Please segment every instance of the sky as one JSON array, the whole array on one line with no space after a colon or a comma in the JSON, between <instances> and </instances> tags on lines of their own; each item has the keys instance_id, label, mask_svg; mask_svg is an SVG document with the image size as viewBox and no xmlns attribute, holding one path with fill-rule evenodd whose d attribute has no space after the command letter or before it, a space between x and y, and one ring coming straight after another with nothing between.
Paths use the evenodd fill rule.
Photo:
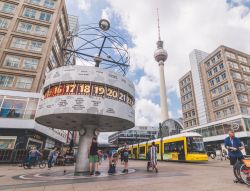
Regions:
<instances>
[{"instance_id":1,"label":"sky","mask_svg":"<svg viewBox=\"0 0 250 191\"><path fill-rule=\"evenodd\" d=\"M198 49L210 53L219 46L224 45L250 54L250 0L155 0L66 0L68 14L79 16L79 24L98 23L100 19L104 18L109 20L112 28L118 31L121 35L127 39L130 56L130 68L127 77L134 82L136 90L136 100L135 111L136 125L151 125L158 126L160 119L159 78L159 68L153 56L156 49L156 42L158 38L157 17L157 8L159 9L160 21L161 37L164 42L164 47L168 53L168 58L165 64L165 74L167 90L169 113L170 117L177 118L182 116L181 111L180 99L178 81L182 76L190 70L189 57L189 53L194 49ZM100 134L100 140L105 142L109 133Z\"/></svg>"}]
</instances>

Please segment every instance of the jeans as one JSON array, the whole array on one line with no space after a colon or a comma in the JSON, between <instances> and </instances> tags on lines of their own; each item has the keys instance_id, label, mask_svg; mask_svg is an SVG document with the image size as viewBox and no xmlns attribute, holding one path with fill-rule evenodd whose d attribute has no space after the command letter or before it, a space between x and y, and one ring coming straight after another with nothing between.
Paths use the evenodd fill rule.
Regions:
<instances>
[{"instance_id":1,"label":"jeans","mask_svg":"<svg viewBox=\"0 0 250 191\"><path fill-rule=\"evenodd\" d=\"M51 168L52 166L53 157L51 156L48 161L48 168Z\"/></svg>"},{"instance_id":2,"label":"jeans","mask_svg":"<svg viewBox=\"0 0 250 191\"><path fill-rule=\"evenodd\" d=\"M35 163L36 161L36 157L29 156L28 161L28 166L31 167L31 165Z\"/></svg>"}]
</instances>

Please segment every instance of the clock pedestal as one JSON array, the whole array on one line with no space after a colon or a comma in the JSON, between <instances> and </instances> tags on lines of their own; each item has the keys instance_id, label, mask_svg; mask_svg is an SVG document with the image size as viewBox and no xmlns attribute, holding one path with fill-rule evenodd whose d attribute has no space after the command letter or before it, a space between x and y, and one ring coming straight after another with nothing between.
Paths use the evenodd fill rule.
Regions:
<instances>
[{"instance_id":1,"label":"clock pedestal","mask_svg":"<svg viewBox=\"0 0 250 191\"><path fill-rule=\"evenodd\" d=\"M89 173L89 163L88 154L92 141L92 139L95 135L95 130L92 128L85 128L85 132L83 133L80 132L79 135L79 143L77 156L75 168L75 175L80 175L84 174Z\"/></svg>"}]
</instances>

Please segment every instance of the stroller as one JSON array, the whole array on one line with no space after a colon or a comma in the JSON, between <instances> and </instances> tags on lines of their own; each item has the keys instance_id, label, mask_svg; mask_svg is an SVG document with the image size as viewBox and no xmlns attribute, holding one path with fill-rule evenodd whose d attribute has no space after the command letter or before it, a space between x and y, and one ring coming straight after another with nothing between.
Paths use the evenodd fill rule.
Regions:
<instances>
[{"instance_id":1,"label":"stroller","mask_svg":"<svg viewBox=\"0 0 250 191\"><path fill-rule=\"evenodd\" d=\"M146 156L147 160L147 172L151 171L150 170L151 167L153 172L155 170L156 173L158 173L158 170L152 162L151 160L150 153L149 151Z\"/></svg>"},{"instance_id":2,"label":"stroller","mask_svg":"<svg viewBox=\"0 0 250 191\"><path fill-rule=\"evenodd\" d=\"M116 172L116 166L118 155L117 151L116 153L112 153L110 166L109 167L108 174L115 174Z\"/></svg>"}]
</instances>

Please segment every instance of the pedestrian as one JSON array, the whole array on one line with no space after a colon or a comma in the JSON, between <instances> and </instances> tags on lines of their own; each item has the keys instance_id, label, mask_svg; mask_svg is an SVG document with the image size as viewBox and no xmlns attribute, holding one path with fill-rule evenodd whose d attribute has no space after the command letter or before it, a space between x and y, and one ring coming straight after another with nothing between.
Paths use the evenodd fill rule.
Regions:
<instances>
[{"instance_id":1,"label":"pedestrian","mask_svg":"<svg viewBox=\"0 0 250 191\"><path fill-rule=\"evenodd\" d=\"M120 151L120 156L121 164L124 164L124 151L123 147Z\"/></svg>"},{"instance_id":2,"label":"pedestrian","mask_svg":"<svg viewBox=\"0 0 250 191\"><path fill-rule=\"evenodd\" d=\"M235 134L233 130L231 130L230 132L229 130L229 135L224 141L225 147L227 148L228 152L228 154L230 162L231 165L235 165L237 161L241 161L243 159L243 155L241 151L244 147L239 138L235 137Z\"/></svg>"},{"instance_id":3,"label":"pedestrian","mask_svg":"<svg viewBox=\"0 0 250 191\"><path fill-rule=\"evenodd\" d=\"M150 149L149 150L149 155L150 163L154 171L155 168L156 173L158 173L157 160L157 148L154 141L153 143L152 141L152 145Z\"/></svg>"},{"instance_id":4,"label":"pedestrian","mask_svg":"<svg viewBox=\"0 0 250 191\"><path fill-rule=\"evenodd\" d=\"M55 160L58 155L57 151L60 150L56 147L54 147L50 152L48 156L48 169L50 170L52 166L53 161Z\"/></svg>"},{"instance_id":5,"label":"pedestrian","mask_svg":"<svg viewBox=\"0 0 250 191\"><path fill-rule=\"evenodd\" d=\"M99 164L100 166L103 161L103 154L101 150L98 150L98 158Z\"/></svg>"},{"instance_id":6,"label":"pedestrian","mask_svg":"<svg viewBox=\"0 0 250 191\"><path fill-rule=\"evenodd\" d=\"M31 165L35 163L38 159L38 157L42 156L42 153L39 152L35 146L34 147L33 146L29 152L28 163L28 168L31 168Z\"/></svg>"},{"instance_id":7,"label":"pedestrian","mask_svg":"<svg viewBox=\"0 0 250 191\"><path fill-rule=\"evenodd\" d=\"M98 149L97 138L95 137L93 137L92 142L90 146L89 153L89 161L90 175L94 175L95 172L95 175L100 175L100 172L98 170L98 162L99 164L98 155Z\"/></svg>"},{"instance_id":8,"label":"pedestrian","mask_svg":"<svg viewBox=\"0 0 250 191\"><path fill-rule=\"evenodd\" d=\"M129 151L128 144L127 146L126 141L123 148L123 155L124 167L124 171L123 169L122 173L128 173L128 165Z\"/></svg>"}]
</instances>

